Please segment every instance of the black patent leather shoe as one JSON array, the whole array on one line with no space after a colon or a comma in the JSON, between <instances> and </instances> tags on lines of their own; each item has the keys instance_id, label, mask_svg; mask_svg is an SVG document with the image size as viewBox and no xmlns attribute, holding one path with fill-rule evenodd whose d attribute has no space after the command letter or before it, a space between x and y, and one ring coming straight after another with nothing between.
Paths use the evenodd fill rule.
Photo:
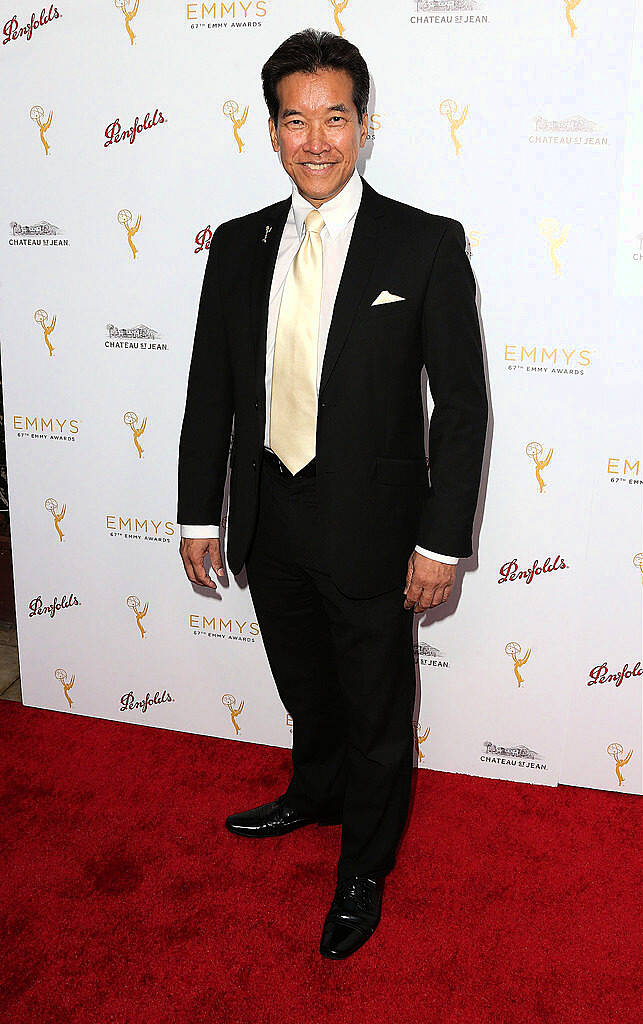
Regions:
<instances>
[{"instance_id":1,"label":"black patent leather shoe","mask_svg":"<svg viewBox=\"0 0 643 1024\"><path fill-rule=\"evenodd\" d=\"M323 956L333 959L342 959L348 957L363 945L374 932L380 920L384 878L374 879L362 876L355 876L338 882L332 904L324 924L320 946L320 951Z\"/></svg>"},{"instance_id":2,"label":"black patent leather shoe","mask_svg":"<svg viewBox=\"0 0 643 1024\"><path fill-rule=\"evenodd\" d=\"M326 825L339 823L340 819L335 817L317 818L303 815L288 805L284 794L275 800L250 810L233 814L226 819L225 826L231 832L237 835L259 837L272 837L284 835L298 828L315 823Z\"/></svg>"}]
</instances>

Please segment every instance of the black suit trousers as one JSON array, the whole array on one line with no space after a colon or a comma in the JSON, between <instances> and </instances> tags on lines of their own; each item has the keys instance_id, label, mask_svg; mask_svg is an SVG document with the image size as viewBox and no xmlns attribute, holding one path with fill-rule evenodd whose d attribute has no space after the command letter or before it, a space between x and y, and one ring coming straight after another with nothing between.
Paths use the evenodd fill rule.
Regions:
<instances>
[{"instance_id":1,"label":"black suit trousers","mask_svg":"<svg viewBox=\"0 0 643 1024\"><path fill-rule=\"evenodd\" d=\"M353 875L384 876L394 867L396 849L408 815L414 744L415 667L413 653L413 610L403 608L404 596L399 586L375 597L353 598L341 593L329 574L319 510L316 477L299 474L293 477L266 458L262 459L257 526L246 562L248 582L267 656L281 700L293 721L292 775L287 791L289 804L314 817L337 812L342 819L341 848L337 871L338 880Z\"/></svg>"}]
</instances>

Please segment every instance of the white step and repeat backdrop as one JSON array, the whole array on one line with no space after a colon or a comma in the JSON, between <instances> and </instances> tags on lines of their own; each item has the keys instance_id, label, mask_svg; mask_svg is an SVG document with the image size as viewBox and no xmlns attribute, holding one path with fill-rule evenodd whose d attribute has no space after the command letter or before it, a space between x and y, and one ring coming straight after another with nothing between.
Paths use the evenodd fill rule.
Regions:
<instances>
[{"instance_id":1,"label":"white step and repeat backdrop","mask_svg":"<svg viewBox=\"0 0 643 1024\"><path fill-rule=\"evenodd\" d=\"M2 369L23 700L30 706L280 746L291 743L291 727L272 682L245 580L232 580L214 596L190 586L179 562L175 463L198 300L210 238L217 224L288 195L290 185L269 145L259 69L284 37L308 25L342 32L360 47L373 74L369 141L359 168L378 191L463 222L479 292L493 408L492 435L474 556L464 564L456 602L417 623L419 766L553 786L561 783L641 793L643 479L641 315L643 291L643 114L643 5L631 0L608 6L595 0L550 0L536 5L514 0L234 0L204 4L167 0L64 0L34 12L25 0L11 0L2 25L3 130Z\"/></svg>"}]
</instances>

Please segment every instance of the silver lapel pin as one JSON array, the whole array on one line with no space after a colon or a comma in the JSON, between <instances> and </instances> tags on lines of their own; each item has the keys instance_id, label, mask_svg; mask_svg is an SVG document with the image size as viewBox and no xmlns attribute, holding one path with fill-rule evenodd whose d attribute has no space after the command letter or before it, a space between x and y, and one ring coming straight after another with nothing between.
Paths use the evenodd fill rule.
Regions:
<instances>
[{"instance_id":1,"label":"silver lapel pin","mask_svg":"<svg viewBox=\"0 0 643 1024\"><path fill-rule=\"evenodd\" d=\"M268 242L267 241L267 237L272 228L270 225L266 225L265 231L265 235L261 241L264 243Z\"/></svg>"}]
</instances>

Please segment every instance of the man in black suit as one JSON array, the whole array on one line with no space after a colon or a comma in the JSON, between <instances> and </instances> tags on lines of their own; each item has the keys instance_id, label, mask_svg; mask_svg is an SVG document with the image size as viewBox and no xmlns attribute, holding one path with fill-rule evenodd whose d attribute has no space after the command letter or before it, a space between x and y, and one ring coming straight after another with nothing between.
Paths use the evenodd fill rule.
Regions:
<instances>
[{"instance_id":1,"label":"man in black suit","mask_svg":"<svg viewBox=\"0 0 643 1024\"><path fill-rule=\"evenodd\" d=\"M283 42L261 70L272 144L293 184L290 198L219 226L213 235L201 293L180 443L178 517L182 533L180 551L188 578L195 584L216 588L203 563L207 554L217 576L224 575L218 533L233 418L227 557L233 574L245 564L251 595L278 692L293 721L292 777L285 793L265 805L230 815L225 824L236 835L270 838L316 822L343 824L335 894L322 931L320 953L336 960L350 955L371 936L380 918L383 880L395 863L395 850L408 814L414 743L415 674L412 635L413 615L449 599L458 558L470 555L487 420L487 402L473 274L465 251L465 233L459 221L422 211L381 196L354 169L368 130L369 71L357 48L339 36L306 29ZM425 365L434 405L429 428L429 473L426 467L421 373Z\"/></svg>"}]
</instances>

